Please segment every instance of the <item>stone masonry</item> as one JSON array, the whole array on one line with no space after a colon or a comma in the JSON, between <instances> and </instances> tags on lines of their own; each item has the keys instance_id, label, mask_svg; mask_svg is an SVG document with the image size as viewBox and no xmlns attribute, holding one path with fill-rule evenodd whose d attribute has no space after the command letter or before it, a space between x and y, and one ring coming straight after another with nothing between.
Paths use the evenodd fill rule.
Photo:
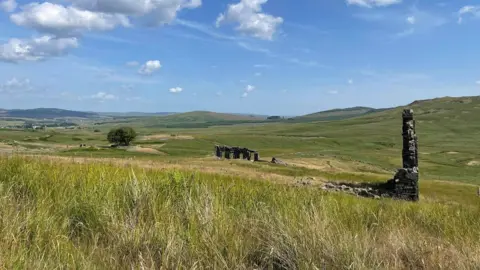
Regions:
<instances>
[{"instance_id":1,"label":"stone masonry","mask_svg":"<svg viewBox=\"0 0 480 270\"><path fill-rule=\"evenodd\" d=\"M402 127L403 145L402 155L403 161L403 168L398 170L393 179L388 182L388 187L394 198L413 201L419 201L419 192L418 183L419 179L418 160L418 144L416 132L416 127L413 112L410 108L403 111L403 129Z\"/></svg>"},{"instance_id":2,"label":"stone masonry","mask_svg":"<svg viewBox=\"0 0 480 270\"><path fill-rule=\"evenodd\" d=\"M415 122L413 115L413 110L407 109L403 111L402 118L402 126L403 146L402 150L403 168L399 169L393 178L385 183L378 184L358 183L327 183L321 188L325 190L338 191L354 194L358 196L373 198L387 197L410 201L419 201L419 192L418 183L419 179L418 160L418 145Z\"/></svg>"},{"instance_id":3,"label":"stone masonry","mask_svg":"<svg viewBox=\"0 0 480 270\"><path fill-rule=\"evenodd\" d=\"M214 149L215 156L220 159L223 157L226 159L231 159L233 155L233 159L242 159L251 161L253 155L253 161L257 161L256 162L260 161L259 153L257 151L246 148L240 147L236 147L222 146L216 145Z\"/></svg>"}]
</instances>

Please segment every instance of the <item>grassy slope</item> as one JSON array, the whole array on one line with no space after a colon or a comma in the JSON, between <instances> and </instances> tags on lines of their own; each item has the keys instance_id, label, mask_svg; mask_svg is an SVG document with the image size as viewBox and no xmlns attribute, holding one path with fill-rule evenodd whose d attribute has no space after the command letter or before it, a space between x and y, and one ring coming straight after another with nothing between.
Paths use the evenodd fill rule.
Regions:
<instances>
[{"instance_id":1,"label":"grassy slope","mask_svg":"<svg viewBox=\"0 0 480 270\"><path fill-rule=\"evenodd\" d=\"M0 157L0 242L0 268L133 269L143 268L188 269L192 268L231 269L448 269L473 269L479 265L480 209L472 188L463 191L463 204L454 203L449 199L429 202L428 198L417 204L382 200L359 199L344 195L326 194L317 189L302 189L230 177L198 173L192 174L176 171L155 171L96 164L68 165L15 157L8 159ZM450 191L448 184L440 184L444 191Z\"/></svg>"},{"instance_id":2,"label":"grassy slope","mask_svg":"<svg viewBox=\"0 0 480 270\"><path fill-rule=\"evenodd\" d=\"M346 162L357 161L392 172L401 165L401 107L389 110L340 121L299 123L276 123L268 124L262 123L192 129L145 128L140 121L137 128L142 135L159 133L168 134L181 134L194 136L194 140L177 140L140 142L144 144L161 146L161 150L166 156L156 157L145 155L148 159L156 158L167 161L173 158L182 158L186 160L205 157L212 154L213 144L220 144L244 146L260 151L261 156L267 160L274 156L290 161L300 158L337 160ZM476 97L458 99L448 98L418 102L411 106L416 112L420 152L420 165L423 180L428 179L469 182L479 184L480 166L468 166L471 161L480 161L480 146L478 140L480 133L480 98ZM101 133L95 133L91 130L58 131L56 135L48 139L45 143L59 143L77 146L80 141L89 144L106 144L105 135L110 126L94 126L101 129ZM38 133L0 131L0 140L22 140L29 137L39 136ZM70 150L67 155L79 155L113 157L122 157L122 151L107 151L89 152ZM312 174L300 169L294 169L299 175ZM276 168L261 167L268 173ZM134 156L142 156L137 152Z\"/></svg>"},{"instance_id":3,"label":"grassy slope","mask_svg":"<svg viewBox=\"0 0 480 270\"><path fill-rule=\"evenodd\" d=\"M294 118L294 120L315 120L319 121L326 120L337 120L350 118L359 116L375 111L375 109L366 107L351 107L353 108L338 109L323 111Z\"/></svg>"}]
</instances>

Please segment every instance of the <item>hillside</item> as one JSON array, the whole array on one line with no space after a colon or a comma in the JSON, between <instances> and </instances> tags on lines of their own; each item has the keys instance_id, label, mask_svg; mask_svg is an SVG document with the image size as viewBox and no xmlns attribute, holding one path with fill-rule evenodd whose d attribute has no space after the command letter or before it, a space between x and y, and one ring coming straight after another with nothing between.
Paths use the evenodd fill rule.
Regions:
<instances>
[{"instance_id":1,"label":"hillside","mask_svg":"<svg viewBox=\"0 0 480 270\"><path fill-rule=\"evenodd\" d=\"M38 108L34 109L27 109L23 110L19 109L7 110L0 110L0 117L23 118L40 119L65 118L91 118L98 117L98 114L89 112L84 112L51 108Z\"/></svg>"},{"instance_id":2,"label":"hillside","mask_svg":"<svg viewBox=\"0 0 480 270\"><path fill-rule=\"evenodd\" d=\"M164 121L169 122L211 122L232 121L247 121L264 120L255 116L232 114L222 113L218 113L206 111L194 111L192 112L182 113L178 114L170 115L160 118Z\"/></svg>"},{"instance_id":3,"label":"hillside","mask_svg":"<svg viewBox=\"0 0 480 270\"><path fill-rule=\"evenodd\" d=\"M301 121L301 120L306 121L314 121L337 120L346 119L363 115L379 111L381 110L367 107L351 107L353 108L336 109L324 111L297 117L294 118L294 120Z\"/></svg>"}]
</instances>

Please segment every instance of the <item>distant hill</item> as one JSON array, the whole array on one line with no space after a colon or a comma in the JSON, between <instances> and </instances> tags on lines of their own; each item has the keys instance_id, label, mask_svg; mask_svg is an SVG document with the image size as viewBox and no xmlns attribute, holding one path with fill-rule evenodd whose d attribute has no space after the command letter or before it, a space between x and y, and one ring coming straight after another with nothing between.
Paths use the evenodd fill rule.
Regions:
<instances>
[{"instance_id":1,"label":"distant hill","mask_svg":"<svg viewBox=\"0 0 480 270\"><path fill-rule=\"evenodd\" d=\"M232 114L222 113L218 113L207 111L194 111L192 112L182 113L170 115L159 118L163 121L168 122L210 122L233 121L254 121L263 120L266 118L263 118L251 115Z\"/></svg>"},{"instance_id":2,"label":"distant hill","mask_svg":"<svg viewBox=\"0 0 480 270\"><path fill-rule=\"evenodd\" d=\"M254 116L223 113L218 113L207 111L195 111L191 112L172 114L164 116L130 117L116 117L110 121L103 121L99 124L129 125L134 126L152 128L202 128L219 125L231 125L245 123L251 123L265 121L265 118Z\"/></svg>"},{"instance_id":3,"label":"distant hill","mask_svg":"<svg viewBox=\"0 0 480 270\"><path fill-rule=\"evenodd\" d=\"M4 110L0 109L0 117L23 118L41 119L66 118L94 118L99 116L98 114L90 112L84 112L67 110L52 108L37 108L35 109L30 109L20 110L22 109Z\"/></svg>"},{"instance_id":4,"label":"distant hill","mask_svg":"<svg viewBox=\"0 0 480 270\"><path fill-rule=\"evenodd\" d=\"M102 116L113 117L140 117L159 116L164 116L168 115L177 114L176 112L156 112L152 113L140 112L99 112L98 114Z\"/></svg>"},{"instance_id":5,"label":"distant hill","mask_svg":"<svg viewBox=\"0 0 480 270\"><path fill-rule=\"evenodd\" d=\"M339 120L344 119L361 116L363 115L381 111L385 110L387 109L377 109L366 107L353 107L349 108L339 109L328 110L302 116L296 117L293 119L299 121L305 120L303 121L311 121L332 120Z\"/></svg>"}]
</instances>

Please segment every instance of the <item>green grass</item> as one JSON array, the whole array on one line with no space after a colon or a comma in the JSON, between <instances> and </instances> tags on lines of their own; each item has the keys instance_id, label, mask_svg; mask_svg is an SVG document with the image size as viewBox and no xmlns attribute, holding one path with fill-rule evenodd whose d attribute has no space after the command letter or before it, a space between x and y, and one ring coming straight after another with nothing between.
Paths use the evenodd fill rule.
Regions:
<instances>
[{"instance_id":1,"label":"green grass","mask_svg":"<svg viewBox=\"0 0 480 270\"><path fill-rule=\"evenodd\" d=\"M161 150L169 158L195 159L211 155L214 144L247 147L259 151L261 156L267 160L274 156L288 161L301 158L358 161L385 170L392 171L401 166L401 108L394 109L367 114L359 117L336 121L314 121L301 123L289 122L265 123L248 123L224 126L211 126L203 128L178 128L185 123L202 126L209 121L231 124L234 119L207 112L197 112L160 117L126 118L135 128L140 136L155 134L176 134L193 136L194 140L138 141L139 144L164 144ZM415 111L419 141L421 179L431 179L479 184L480 166L468 166L475 161L480 161L480 146L477 141L480 136L480 97L465 97L461 98L446 98L416 102L410 106ZM106 124L79 130L61 130L47 131L52 137L41 142L42 132L6 131L0 130L0 141L6 142L31 140L47 144L66 144L76 148L81 143L85 143L89 146L107 146L106 133L115 124ZM121 152L105 154L98 152L100 157L123 157ZM77 151L71 151L60 154L65 155L82 155ZM161 126L166 123L177 128L165 128ZM92 132L96 128L100 128L101 132Z\"/></svg>"},{"instance_id":2,"label":"green grass","mask_svg":"<svg viewBox=\"0 0 480 270\"><path fill-rule=\"evenodd\" d=\"M438 195L449 196L458 192L447 184L437 183L435 194L422 194L422 201L417 204L388 200L372 200L337 194L327 194L316 188L297 188L225 176L177 171L162 171L89 164L61 164L18 157L2 158L0 163L0 268L11 269L37 268L116 269L162 268L167 269L372 269L475 269L480 263L480 218L480 206L472 188L461 189L463 204L454 204Z\"/></svg>"}]
</instances>

